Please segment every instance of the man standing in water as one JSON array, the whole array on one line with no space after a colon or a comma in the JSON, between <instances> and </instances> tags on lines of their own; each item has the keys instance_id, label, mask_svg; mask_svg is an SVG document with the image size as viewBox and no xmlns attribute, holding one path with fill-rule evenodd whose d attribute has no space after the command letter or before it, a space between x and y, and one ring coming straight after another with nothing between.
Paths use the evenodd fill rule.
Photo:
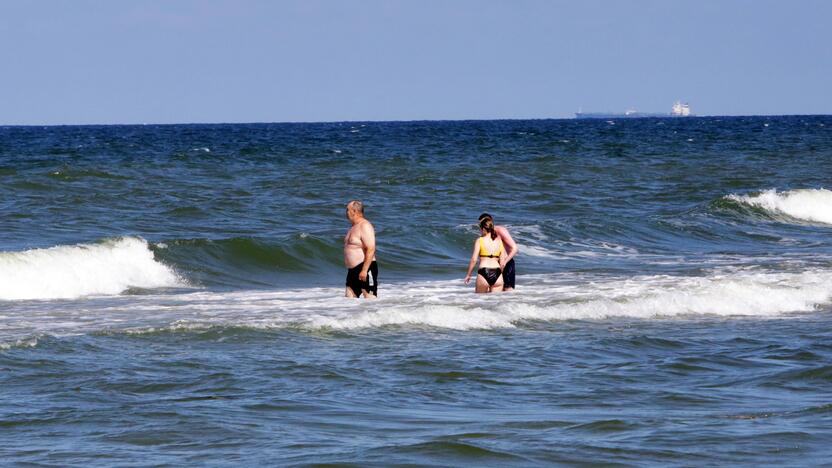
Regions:
<instances>
[{"instance_id":1,"label":"man standing in water","mask_svg":"<svg viewBox=\"0 0 832 468\"><path fill-rule=\"evenodd\" d=\"M376 248L374 227L364 216L364 209L362 201L352 200L346 206L346 215L352 225L344 239L344 259L347 270L345 297L359 298L362 294L366 298L377 298L378 270L375 256Z\"/></svg>"},{"instance_id":2,"label":"man standing in water","mask_svg":"<svg viewBox=\"0 0 832 468\"><path fill-rule=\"evenodd\" d=\"M506 227L494 224L495 232L501 239L506 250L506 256L504 260L501 260L500 265L504 281L504 286L503 291L511 291L515 289L515 263L514 258L519 249L516 243L515 243ZM489 213L484 213L479 216L480 223L485 219L489 219L493 222L493 218Z\"/></svg>"}]
</instances>

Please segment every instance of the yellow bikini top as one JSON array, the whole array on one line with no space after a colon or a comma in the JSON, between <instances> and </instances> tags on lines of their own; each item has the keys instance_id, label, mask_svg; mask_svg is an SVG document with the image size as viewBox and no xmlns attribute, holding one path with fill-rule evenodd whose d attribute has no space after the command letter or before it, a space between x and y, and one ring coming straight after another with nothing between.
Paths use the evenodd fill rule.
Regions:
<instances>
[{"instance_id":1,"label":"yellow bikini top","mask_svg":"<svg viewBox=\"0 0 832 468\"><path fill-rule=\"evenodd\" d=\"M499 237L496 239L498 243L498 247L496 253L490 253L486 248L484 242L484 237L480 237L480 257L498 258L502 252L503 248L502 240Z\"/></svg>"}]
</instances>

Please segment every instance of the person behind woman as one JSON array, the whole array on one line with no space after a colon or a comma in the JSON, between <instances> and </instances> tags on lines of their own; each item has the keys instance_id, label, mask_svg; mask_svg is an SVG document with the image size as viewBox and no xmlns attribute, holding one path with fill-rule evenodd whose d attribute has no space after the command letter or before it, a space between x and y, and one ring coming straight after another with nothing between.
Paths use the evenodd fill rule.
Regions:
<instances>
[{"instance_id":1,"label":"person behind woman","mask_svg":"<svg viewBox=\"0 0 832 468\"><path fill-rule=\"evenodd\" d=\"M476 286L475 290L477 293L496 292L502 291L504 282L500 265L500 258L506 254L501 240L495 231L492 219L484 219L479 223L481 236L475 242L464 283L468 285L475 265L479 258L479 268L477 272Z\"/></svg>"}]
</instances>

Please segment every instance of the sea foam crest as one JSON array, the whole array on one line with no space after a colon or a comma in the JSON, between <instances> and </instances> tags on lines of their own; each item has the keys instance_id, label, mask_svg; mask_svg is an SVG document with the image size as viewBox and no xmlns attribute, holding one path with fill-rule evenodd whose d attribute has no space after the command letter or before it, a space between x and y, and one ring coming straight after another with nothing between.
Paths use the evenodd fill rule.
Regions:
<instances>
[{"instance_id":1,"label":"sea foam crest","mask_svg":"<svg viewBox=\"0 0 832 468\"><path fill-rule=\"evenodd\" d=\"M155 260L153 253L144 239L126 237L95 244L66 245L43 249L35 249L18 252L0 252L0 300L70 299L90 295L112 295L121 293L130 288L153 288L183 286L183 282L171 268Z\"/></svg>"},{"instance_id":2,"label":"sea foam crest","mask_svg":"<svg viewBox=\"0 0 832 468\"><path fill-rule=\"evenodd\" d=\"M399 297L380 310L366 310L355 313L311 316L308 323L313 328L349 329L390 325L423 325L454 329L477 329L510 328L523 321L598 320L619 317L646 319L698 315L776 317L791 313L813 311L832 299L832 271L807 271L800 273L740 272L699 277L643 276L588 284L564 286L556 283L544 284L529 276L527 283L533 283L517 292L485 298L478 297L465 300L457 295L450 300L426 301L416 307Z\"/></svg>"},{"instance_id":3,"label":"sea foam crest","mask_svg":"<svg viewBox=\"0 0 832 468\"><path fill-rule=\"evenodd\" d=\"M820 189L801 189L779 192L775 189L766 190L756 195L729 195L725 198L751 206L761 208L773 214L785 215L795 219L828 224L832 224L832 190Z\"/></svg>"},{"instance_id":4,"label":"sea foam crest","mask_svg":"<svg viewBox=\"0 0 832 468\"><path fill-rule=\"evenodd\" d=\"M298 327L315 330L320 329L348 330L392 326L423 326L459 330L513 328L525 321L600 320L619 317L645 319L706 315L717 316L780 317L793 313L810 312L829 304L832 297L832 272L825 270L810 270L797 273L752 271L716 271L706 276L683 277L661 275L576 281L568 275L522 275L522 288L511 294L478 295L458 281L390 284L378 301L353 301L338 297L340 288L320 288L275 291L217 293L201 292L178 295L158 310L149 304L134 315L160 322L168 320L181 328L203 328L207 325L264 328ZM169 307L174 301L179 302L174 310ZM169 316L172 309L176 316Z\"/></svg>"},{"instance_id":5,"label":"sea foam crest","mask_svg":"<svg viewBox=\"0 0 832 468\"><path fill-rule=\"evenodd\" d=\"M199 290L170 294L123 296L101 300L94 298L84 302L84 313L79 315L76 302L57 302L49 304L18 302L0 309L0 347L37 345L27 340L43 336L63 336L95 332L143 334L170 331L201 331L215 327L240 327L258 329L289 329L347 331L392 326L465 330L515 328L529 321L596 320L626 318L667 320L676 317L714 316L766 318L787 318L790 314L829 310L832 297L832 271L815 269L798 272L771 272L753 268L745 270L718 270L704 276L673 276L591 277L575 278L575 274L522 275L518 292L479 295L459 280L388 284L378 300L353 300L342 297L343 289L338 287L247 291L213 291Z\"/></svg>"}]
</instances>

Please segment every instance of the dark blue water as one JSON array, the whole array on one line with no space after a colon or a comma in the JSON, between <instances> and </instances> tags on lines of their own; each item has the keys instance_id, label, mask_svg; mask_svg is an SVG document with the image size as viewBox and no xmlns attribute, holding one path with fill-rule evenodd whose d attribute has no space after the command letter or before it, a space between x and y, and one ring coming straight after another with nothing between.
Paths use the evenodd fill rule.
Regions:
<instances>
[{"instance_id":1,"label":"dark blue water","mask_svg":"<svg viewBox=\"0 0 832 468\"><path fill-rule=\"evenodd\" d=\"M832 329L832 191L824 189L832 172L832 116L665 119L134 126L0 127L0 457L4 462L61 465L209 464L510 465L613 463L637 465L824 464L832 454ZM461 282L476 233L473 225L484 210L509 229L520 247L516 293L479 296ZM344 300L341 242L348 226L343 205L360 198L377 230L381 288L378 302Z\"/></svg>"}]
</instances>

